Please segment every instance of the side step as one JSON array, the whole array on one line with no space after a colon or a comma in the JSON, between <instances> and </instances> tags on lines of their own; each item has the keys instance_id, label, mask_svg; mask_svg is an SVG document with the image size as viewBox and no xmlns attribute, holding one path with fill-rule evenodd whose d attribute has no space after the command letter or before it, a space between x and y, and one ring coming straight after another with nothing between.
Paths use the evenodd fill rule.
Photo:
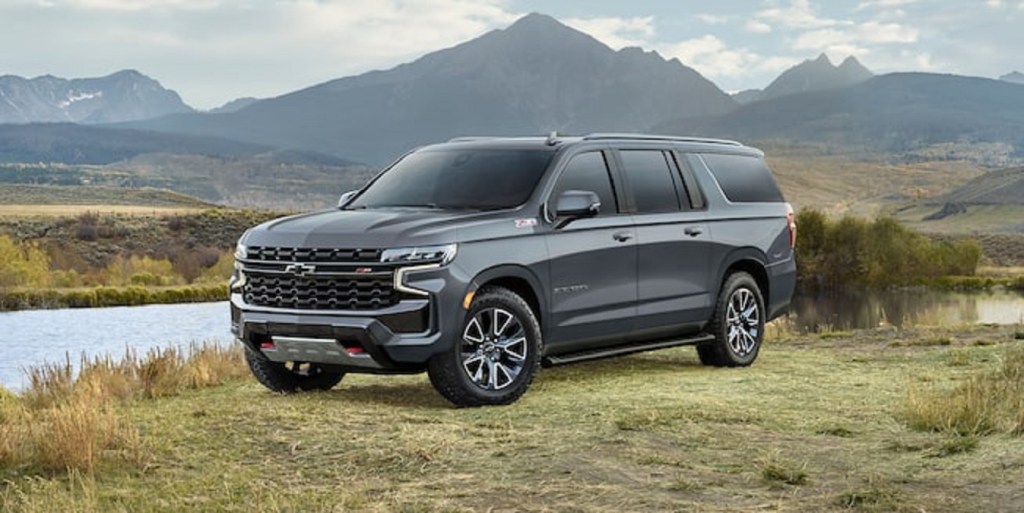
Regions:
<instances>
[{"instance_id":1,"label":"side step","mask_svg":"<svg viewBox=\"0 0 1024 513\"><path fill-rule=\"evenodd\" d=\"M665 340L610 347L593 350L554 356L547 356L542 359L542 366L549 367L570 364L636 353L688 345L694 345L715 340L714 336L705 334L689 338Z\"/></svg>"}]
</instances>

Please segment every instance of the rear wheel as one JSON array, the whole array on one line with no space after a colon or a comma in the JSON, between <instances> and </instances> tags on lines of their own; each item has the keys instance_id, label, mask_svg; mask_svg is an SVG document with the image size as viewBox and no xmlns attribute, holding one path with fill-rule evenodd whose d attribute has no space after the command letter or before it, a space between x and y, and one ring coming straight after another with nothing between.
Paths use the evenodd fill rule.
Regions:
<instances>
[{"instance_id":1,"label":"rear wheel","mask_svg":"<svg viewBox=\"0 0 1024 513\"><path fill-rule=\"evenodd\" d=\"M507 289L495 287L482 289L475 297L466 316L460 338L452 345L452 349L434 356L428 363L428 374L435 389L455 405L461 407L508 404L517 400L527 389L539 364L541 348L540 327L531 309L521 297Z\"/></svg>"},{"instance_id":2,"label":"rear wheel","mask_svg":"<svg viewBox=\"0 0 1024 513\"><path fill-rule=\"evenodd\" d=\"M763 340L765 317L764 301L760 289L752 276L745 272L737 272L732 274L725 280L719 296L709 333L715 337L714 341L696 346L702 364L706 365L732 367L751 365L757 357Z\"/></svg>"},{"instance_id":3,"label":"rear wheel","mask_svg":"<svg viewBox=\"0 0 1024 513\"><path fill-rule=\"evenodd\" d=\"M329 369L317 364L302 362L292 362L282 363L274 362L246 346L245 357L248 365L256 380L272 391L286 394L300 391L329 390L339 383L344 376L344 372Z\"/></svg>"}]
</instances>

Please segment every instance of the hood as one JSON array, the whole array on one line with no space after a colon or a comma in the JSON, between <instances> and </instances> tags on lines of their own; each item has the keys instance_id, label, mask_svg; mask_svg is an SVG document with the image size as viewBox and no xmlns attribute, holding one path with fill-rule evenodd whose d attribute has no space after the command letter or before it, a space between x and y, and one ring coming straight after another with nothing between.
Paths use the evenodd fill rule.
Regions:
<instances>
[{"instance_id":1,"label":"hood","mask_svg":"<svg viewBox=\"0 0 1024 513\"><path fill-rule=\"evenodd\" d=\"M496 213L435 211L396 209L374 209L370 210L330 210L285 217L262 224L248 231L241 242L248 246L300 247L321 248L382 248L445 244L458 241L457 229L469 225L490 224L500 218Z\"/></svg>"}]
</instances>

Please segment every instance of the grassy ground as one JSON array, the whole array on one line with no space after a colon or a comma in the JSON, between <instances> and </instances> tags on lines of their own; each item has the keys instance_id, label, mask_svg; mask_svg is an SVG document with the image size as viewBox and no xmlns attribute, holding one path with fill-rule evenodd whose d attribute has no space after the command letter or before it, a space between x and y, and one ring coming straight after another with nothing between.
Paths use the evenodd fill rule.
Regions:
<instances>
[{"instance_id":1,"label":"grassy ground","mask_svg":"<svg viewBox=\"0 0 1024 513\"><path fill-rule=\"evenodd\" d=\"M883 330L806 336L780 336L775 329L758 362L749 369L711 369L700 366L692 349L684 348L541 371L528 395L510 407L459 410L450 408L430 387L424 376L395 377L349 376L335 391L292 396L272 395L248 378L156 399L133 399L116 408L124 424L135 426L138 442L111 444L120 451L134 446L132 458L111 458L91 470L47 472L30 463L0 466L0 511L612 511L1024 511L1022 417L993 417L992 429L956 432L922 420L925 414L952 410L965 382L994 383L1020 393L1020 373L1003 379L1009 361L1024 362L1024 330L983 326L957 329Z\"/></svg>"},{"instance_id":2,"label":"grassy ground","mask_svg":"<svg viewBox=\"0 0 1024 513\"><path fill-rule=\"evenodd\" d=\"M216 206L193 197L168 190L148 188L131 188L96 186L73 186L0 184L0 206L6 207L0 215L22 214L21 208L38 209L38 213L52 215L51 211L39 207L53 208L74 206L107 212L110 207L150 207L195 209L210 208Z\"/></svg>"}]
</instances>

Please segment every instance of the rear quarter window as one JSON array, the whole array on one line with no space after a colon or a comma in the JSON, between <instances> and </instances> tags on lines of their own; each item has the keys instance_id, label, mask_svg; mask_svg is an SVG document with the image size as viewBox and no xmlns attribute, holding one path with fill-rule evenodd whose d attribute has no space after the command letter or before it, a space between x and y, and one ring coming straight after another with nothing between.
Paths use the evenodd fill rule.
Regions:
<instances>
[{"instance_id":1,"label":"rear quarter window","mask_svg":"<svg viewBox=\"0 0 1024 513\"><path fill-rule=\"evenodd\" d=\"M727 199L732 202L784 202L783 197L766 164L762 158L740 155L716 154L701 154L702 158L716 179Z\"/></svg>"}]
</instances>

